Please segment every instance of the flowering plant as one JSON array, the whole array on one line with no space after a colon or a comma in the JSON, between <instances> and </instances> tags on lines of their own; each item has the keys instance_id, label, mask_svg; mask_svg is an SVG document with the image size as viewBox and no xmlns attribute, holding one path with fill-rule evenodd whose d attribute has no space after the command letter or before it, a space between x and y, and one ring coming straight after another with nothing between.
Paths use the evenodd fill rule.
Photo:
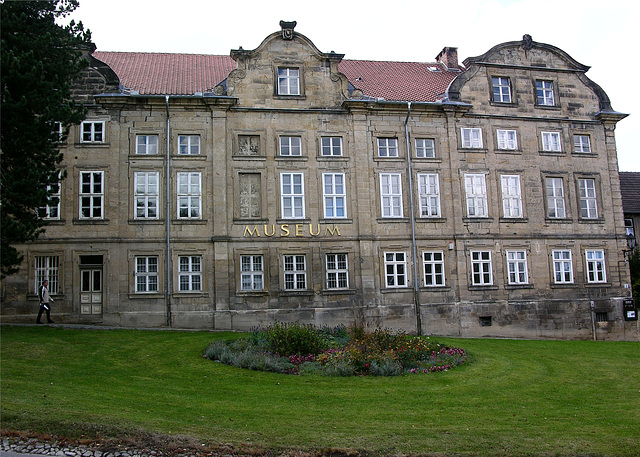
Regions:
<instances>
[{"instance_id":1,"label":"flowering plant","mask_svg":"<svg viewBox=\"0 0 640 457\"><path fill-rule=\"evenodd\" d=\"M317 329L309 325L291 324L276 324L265 329L256 329L247 337L228 344L217 342L211 344L205 353L205 357L242 367L292 374L305 374L310 373L345 376L352 375L367 375L380 376L446 371L469 361L465 349L445 346L426 337L421 337L379 328L372 332L353 326L347 329L343 326ZM246 366L254 357L264 362L255 361ZM234 356L234 347L238 353Z\"/></svg>"}]
</instances>

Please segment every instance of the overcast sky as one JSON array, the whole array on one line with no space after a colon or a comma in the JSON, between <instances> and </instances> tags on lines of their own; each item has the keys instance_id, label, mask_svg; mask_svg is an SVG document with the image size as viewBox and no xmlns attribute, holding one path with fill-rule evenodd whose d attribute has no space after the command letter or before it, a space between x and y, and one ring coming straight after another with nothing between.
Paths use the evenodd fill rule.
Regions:
<instances>
[{"instance_id":1,"label":"overcast sky","mask_svg":"<svg viewBox=\"0 0 640 457\"><path fill-rule=\"evenodd\" d=\"M616 135L620 171L640 171L640 147L631 137L640 133L640 114L631 112L640 106L640 90L633 75L640 74L639 61L631 45L638 45L637 12L631 0L477 0L460 0L447 2L424 0L351 1L331 0L273 2L262 0L223 1L204 0L80 0L80 6L72 16L90 30L99 51L165 52L228 55L231 49L254 49L271 33L280 30L279 20L297 21L296 31L305 35L323 52L343 53L347 59L432 62L444 46L458 47L459 60L482 54L499 43L520 40L527 32L536 41L557 46L581 63L592 67L586 75L603 88L611 100L614 110L631 115L617 124Z\"/></svg>"}]
</instances>

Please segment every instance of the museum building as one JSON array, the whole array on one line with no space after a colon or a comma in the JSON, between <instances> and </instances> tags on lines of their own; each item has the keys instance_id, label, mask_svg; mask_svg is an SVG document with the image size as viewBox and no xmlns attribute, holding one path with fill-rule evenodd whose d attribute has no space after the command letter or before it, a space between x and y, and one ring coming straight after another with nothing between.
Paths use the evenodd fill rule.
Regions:
<instances>
[{"instance_id":1,"label":"museum building","mask_svg":"<svg viewBox=\"0 0 640 457\"><path fill-rule=\"evenodd\" d=\"M343 54L322 52L289 21L253 50L231 50L230 56L112 52L86 53L90 64L73 89L74 99L89 108L87 118L60 144L66 176L56 190L59 203L38 210L50 223L37 241L19 246L25 257L19 273L3 280L2 321L34 322L38 307L37 286L47 278L55 301L52 312L56 322L115 326L245 330L279 321L331 325L357 323L431 335L478 337L640 339L638 321L629 320L623 311L631 296L624 221L614 133L616 123L627 116L614 110L605 92L585 75L589 68L554 46L533 41L530 36L496 45L484 54L458 63L457 48L445 47L432 63L346 60Z\"/></svg>"}]
</instances>

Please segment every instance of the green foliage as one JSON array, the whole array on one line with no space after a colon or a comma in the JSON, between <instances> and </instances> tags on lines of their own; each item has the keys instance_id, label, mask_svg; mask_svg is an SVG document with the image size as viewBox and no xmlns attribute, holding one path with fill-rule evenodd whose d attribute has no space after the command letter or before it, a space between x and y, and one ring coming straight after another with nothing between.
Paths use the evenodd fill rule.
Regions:
<instances>
[{"instance_id":1,"label":"green foliage","mask_svg":"<svg viewBox=\"0 0 640 457\"><path fill-rule=\"evenodd\" d=\"M78 7L78 0L22 1L7 0L0 3L1 27L1 94L2 120L0 141L2 149L1 166L1 224L2 276L15 273L22 258L13 245L33 240L42 232L45 222L37 214L38 208L57 203L52 196L59 180L62 156L59 150L60 137L53 129L57 121L62 124L64 142L70 125L79 123L84 117L86 110L70 101L72 83L86 65L80 49L90 47L90 32L84 30L81 23L76 24L72 21L66 26L56 25L56 19L63 18Z\"/></svg>"},{"instance_id":2,"label":"green foliage","mask_svg":"<svg viewBox=\"0 0 640 457\"><path fill-rule=\"evenodd\" d=\"M270 351L276 354L287 357L291 355L300 354L312 354L316 355L328 347L328 341L319 334L312 325L296 323L277 323L257 333L263 332Z\"/></svg>"},{"instance_id":3,"label":"green foliage","mask_svg":"<svg viewBox=\"0 0 640 457\"><path fill-rule=\"evenodd\" d=\"M375 376L393 376L405 373L423 373L447 370L467 362L467 355L463 349L449 348L427 338L408 335L403 332L394 333L389 329L378 329L369 333L355 326L316 329L310 325L277 323L264 329L256 329L248 337L230 341L213 341L205 351L206 358L238 367L292 374L322 374L332 376L370 375Z\"/></svg>"}]
</instances>

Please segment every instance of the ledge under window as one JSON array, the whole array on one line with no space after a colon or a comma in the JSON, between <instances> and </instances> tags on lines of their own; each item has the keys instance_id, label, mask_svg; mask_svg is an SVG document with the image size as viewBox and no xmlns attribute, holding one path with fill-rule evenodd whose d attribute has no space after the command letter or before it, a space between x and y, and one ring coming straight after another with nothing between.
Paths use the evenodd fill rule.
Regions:
<instances>
[{"instance_id":1,"label":"ledge under window","mask_svg":"<svg viewBox=\"0 0 640 457\"><path fill-rule=\"evenodd\" d=\"M406 223L410 222L410 219L406 217L381 217L383 218L378 218L375 220L379 223Z\"/></svg>"},{"instance_id":2,"label":"ledge under window","mask_svg":"<svg viewBox=\"0 0 640 457\"><path fill-rule=\"evenodd\" d=\"M470 217L466 216L468 217L463 217L463 221L465 222L472 223L493 222L495 218L489 217Z\"/></svg>"},{"instance_id":3,"label":"ledge under window","mask_svg":"<svg viewBox=\"0 0 640 457\"><path fill-rule=\"evenodd\" d=\"M322 224L351 224L353 223L353 219L349 218L322 218L317 221Z\"/></svg>"},{"instance_id":4,"label":"ledge under window","mask_svg":"<svg viewBox=\"0 0 640 457\"><path fill-rule=\"evenodd\" d=\"M162 299L166 296L165 295L164 293L155 292L151 293L139 292L137 293L129 293L128 295L129 299Z\"/></svg>"},{"instance_id":5,"label":"ledge under window","mask_svg":"<svg viewBox=\"0 0 640 457\"><path fill-rule=\"evenodd\" d=\"M146 225L161 225L165 224L165 220L163 219L128 219L128 224L133 225L139 224Z\"/></svg>"},{"instance_id":6,"label":"ledge under window","mask_svg":"<svg viewBox=\"0 0 640 457\"><path fill-rule=\"evenodd\" d=\"M545 223L558 224L569 224L574 222L571 218L548 218L549 217L545 218Z\"/></svg>"},{"instance_id":7,"label":"ledge under window","mask_svg":"<svg viewBox=\"0 0 640 457\"><path fill-rule=\"evenodd\" d=\"M186 218L184 219L173 219L171 220L172 224L176 224L180 225L180 224L201 225L206 225L209 221L205 219L190 219Z\"/></svg>"},{"instance_id":8,"label":"ledge under window","mask_svg":"<svg viewBox=\"0 0 640 457\"><path fill-rule=\"evenodd\" d=\"M469 285L468 288L469 291L474 291L493 290L497 290L500 288L496 285Z\"/></svg>"},{"instance_id":9,"label":"ledge under window","mask_svg":"<svg viewBox=\"0 0 640 457\"><path fill-rule=\"evenodd\" d=\"M591 219L585 218L579 218L578 221L578 223L587 224L602 224L605 222L603 218L595 218Z\"/></svg>"},{"instance_id":10,"label":"ledge under window","mask_svg":"<svg viewBox=\"0 0 640 457\"><path fill-rule=\"evenodd\" d=\"M447 219L443 217L435 216L437 217L417 217L415 220L416 223L442 223L446 222Z\"/></svg>"},{"instance_id":11,"label":"ledge under window","mask_svg":"<svg viewBox=\"0 0 640 457\"><path fill-rule=\"evenodd\" d=\"M458 151L461 153L487 153L489 149L485 148L458 148Z\"/></svg>"},{"instance_id":12,"label":"ledge under window","mask_svg":"<svg viewBox=\"0 0 640 457\"><path fill-rule=\"evenodd\" d=\"M286 296L312 296L316 293L315 292L314 290L301 290L297 291L293 290L283 290L279 292L279 296L283 297Z\"/></svg>"},{"instance_id":13,"label":"ledge under window","mask_svg":"<svg viewBox=\"0 0 640 457\"><path fill-rule=\"evenodd\" d=\"M601 282L597 283L586 283L585 282L584 287L589 288L596 288L600 287L605 288L609 288L613 285L611 283L607 282Z\"/></svg>"},{"instance_id":14,"label":"ledge under window","mask_svg":"<svg viewBox=\"0 0 640 457\"><path fill-rule=\"evenodd\" d=\"M267 290L240 290L236 291L236 296L243 297L264 297L269 295L269 291Z\"/></svg>"},{"instance_id":15,"label":"ledge under window","mask_svg":"<svg viewBox=\"0 0 640 457\"><path fill-rule=\"evenodd\" d=\"M404 287L388 287L380 289L380 292L384 294L385 293L409 293L414 291L414 289L408 286Z\"/></svg>"},{"instance_id":16,"label":"ledge under window","mask_svg":"<svg viewBox=\"0 0 640 457\"><path fill-rule=\"evenodd\" d=\"M73 219L73 224L80 225L108 225L109 221L108 219Z\"/></svg>"},{"instance_id":17,"label":"ledge under window","mask_svg":"<svg viewBox=\"0 0 640 457\"><path fill-rule=\"evenodd\" d=\"M505 289L508 290L513 290L530 289L534 289L534 285L530 283L528 284L509 284L505 285Z\"/></svg>"},{"instance_id":18,"label":"ledge under window","mask_svg":"<svg viewBox=\"0 0 640 457\"><path fill-rule=\"evenodd\" d=\"M320 292L321 295L351 295L356 293L356 289L322 289Z\"/></svg>"},{"instance_id":19,"label":"ledge under window","mask_svg":"<svg viewBox=\"0 0 640 457\"><path fill-rule=\"evenodd\" d=\"M529 222L528 218L524 217L516 218L509 218L501 217L499 220L500 223L527 223Z\"/></svg>"}]
</instances>

